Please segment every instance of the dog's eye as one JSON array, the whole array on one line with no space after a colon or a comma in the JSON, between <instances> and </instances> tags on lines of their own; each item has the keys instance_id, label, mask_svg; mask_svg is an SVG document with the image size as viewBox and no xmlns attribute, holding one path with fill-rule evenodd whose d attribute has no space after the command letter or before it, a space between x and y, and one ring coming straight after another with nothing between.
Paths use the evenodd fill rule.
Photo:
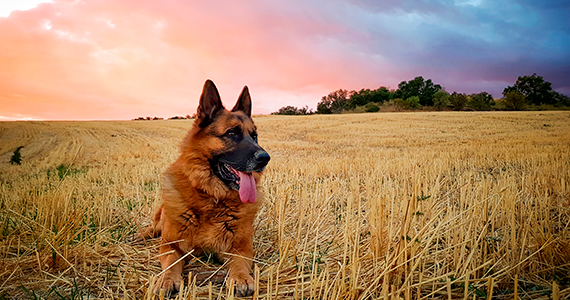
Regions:
<instances>
[{"instance_id":1,"label":"dog's eye","mask_svg":"<svg viewBox=\"0 0 570 300\"><path fill-rule=\"evenodd\" d=\"M233 141L238 143L241 138L241 130L237 128L231 128L233 129L229 129L224 135Z\"/></svg>"},{"instance_id":2,"label":"dog's eye","mask_svg":"<svg viewBox=\"0 0 570 300\"><path fill-rule=\"evenodd\" d=\"M258 142L258 136L256 132L252 132L250 136L251 136L252 139L256 142Z\"/></svg>"}]
</instances>

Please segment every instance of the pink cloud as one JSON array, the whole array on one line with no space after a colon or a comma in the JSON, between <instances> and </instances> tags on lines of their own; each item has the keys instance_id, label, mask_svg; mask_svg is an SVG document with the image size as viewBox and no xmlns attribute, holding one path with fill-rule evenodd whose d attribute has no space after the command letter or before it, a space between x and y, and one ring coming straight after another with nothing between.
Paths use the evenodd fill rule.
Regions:
<instances>
[{"instance_id":1,"label":"pink cloud","mask_svg":"<svg viewBox=\"0 0 570 300\"><path fill-rule=\"evenodd\" d=\"M0 62L3 70L0 76L0 116L7 117L21 115L44 119L127 119L139 116L156 115L166 117L194 112L204 79L211 78L216 82L227 105L231 106L244 84L250 86L254 100L254 113L267 113L289 104L297 105L314 104L330 91L356 82L354 73L374 75L359 62L347 61L345 57L346 47L328 36L336 34L348 34L345 29L321 17L295 12L288 5L277 8L259 3L255 4L230 2L222 6L213 2L163 1L103 1L64 1L42 4L34 9L14 13L8 18L0 20Z\"/></svg>"}]
</instances>

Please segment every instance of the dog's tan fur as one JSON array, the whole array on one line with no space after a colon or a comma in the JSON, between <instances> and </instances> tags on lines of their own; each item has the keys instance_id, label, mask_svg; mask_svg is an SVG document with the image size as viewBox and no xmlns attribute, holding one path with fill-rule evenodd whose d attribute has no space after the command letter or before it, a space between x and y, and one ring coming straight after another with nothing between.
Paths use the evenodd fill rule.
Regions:
<instances>
[{"instance_id":1,"label":"dog's tan fur","mask_svg":"<svg viewBox=\"0 0 570 300\"><path fill-rule=\"evenodd\" d=\"M212 171L209 161L215 153L223 152L227 146L219 137L230 128L240 127L245 134L251 134L256 128L250 117L242 111L235 109L231 112L223 109L212 123L205 127L199 126L204 108L199 107L197 119L182 144L180 157L170 166L164 175L162 189L162 204L155 214L153 226L147 230L145 235L162 236L160 251L160 262L163 270L167 269L159 280L157 290L164 289L167 294L177 291L182 281L183 261L169 267L189 251L194 250L196 255L203 251L213 251L223 256L224 252L230 253L230 265L229 279L234 281L237 295L250 295L254 290L254 282L250 274L253 255L253 222L261 202L260 196L255 203L242 203L238 191L229 189ZM261 176L260 172L253 172L257 184ZM201 99L201 106L206 92L206 86ZM249 92L244 88L248 100Z\"/></svg>"}]
</instances>

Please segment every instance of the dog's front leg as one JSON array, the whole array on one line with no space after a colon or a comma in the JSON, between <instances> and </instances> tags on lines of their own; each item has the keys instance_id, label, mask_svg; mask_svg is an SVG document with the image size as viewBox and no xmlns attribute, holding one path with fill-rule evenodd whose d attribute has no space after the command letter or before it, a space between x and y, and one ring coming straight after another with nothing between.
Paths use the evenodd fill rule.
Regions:
<instances>
[{"instance_id":1,"label":"dog's front leg","mask_svg":"<svg viewBox=\"0 0 570 300\"><path fill-rule=\"evenodd\" d=\"M163 288L165 296L170 297L178 292L183 279L182 275L183 267L185 260L181 257L193 248L190 242L192 240L189 234L181 234L179 230L175 230L181 226L179 226L166 218L163 224L163 234L160 248L159 249L159 257L163 273L157 282L154 292L158 295ZM182 236L187 236L183 240Z\"/></svg>"},{"instance_id":2,"label":"dog's front leg","mask_svg":"<svg viewBox=\"0 0 570 300\"><path fill-rule=\"evenodd\" d=\"M236 296L240 297L252 295L255 290L254 279L250 274L253 256L253 242L251 237L245 237L234 242L232 247L229 251L232 255L230 263L230 268L229 279L227 283L228 287L230 286L230 282L234 281Z\"/></svg>"},{"instance_id":3,"label":"dog's front leg","mask_svg":"<svg viewBox=\"0 0 570 300\"><path fill-rule=\"evenodd\" d=\"M175 294L179 291L182 281L183 261L178 260L183 256L177 250L169 245L162 244L159 249L160 261L163 272L161 276L157 281L154 291L155 294L159 294L161 289L164 289L164 294L167 298Z\"/></svg>"}]
</instances>

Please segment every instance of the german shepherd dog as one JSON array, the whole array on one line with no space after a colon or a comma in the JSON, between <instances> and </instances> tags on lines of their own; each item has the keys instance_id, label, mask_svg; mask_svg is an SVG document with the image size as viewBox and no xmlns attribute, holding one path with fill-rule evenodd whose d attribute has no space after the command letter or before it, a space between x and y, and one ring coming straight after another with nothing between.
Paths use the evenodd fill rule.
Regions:
<instances>
[{"instance_id":1,"label":"german shepherd dog","mask_svg":"<svg viewBox=\"0 0 570 300\"><path fill-rule=\"evenodd\" d=\"M163 289L166 295L173 295L179 290L182 280L183 260L179 260L194 249L193 255L212 251L218 253L223 259L225 253L229 253L229 282L234 281L236 296L250 296L254 291L254 282L250 274L253 255L253 222L261 202L258 195L257 184L270 158L269 154L258 145L256 127L251 118L251 101L248 87L244 87L233 109L229 111L224 108L217 89L212 81L207 80L203 88L195 121L181 146L181 155L164 174L162 190L162 204L155 214L153 225L146 230L145 237L162 235L159 253L163 273L157 282L155 293Z\"/></svg>"}]
</instances>

